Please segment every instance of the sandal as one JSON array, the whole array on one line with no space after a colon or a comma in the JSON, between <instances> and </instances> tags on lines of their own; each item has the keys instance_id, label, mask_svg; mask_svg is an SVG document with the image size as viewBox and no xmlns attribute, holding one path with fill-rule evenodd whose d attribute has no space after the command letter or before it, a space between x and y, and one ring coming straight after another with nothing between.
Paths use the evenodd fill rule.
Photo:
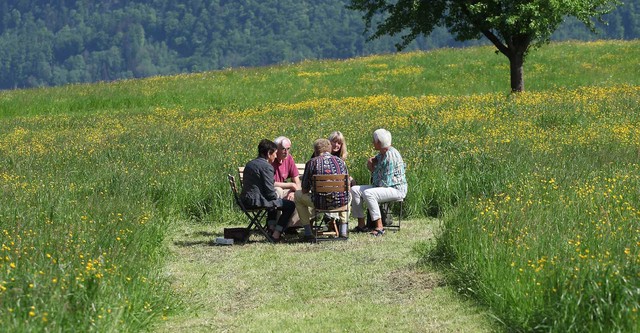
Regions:
<instances>
[{"instance_id":1,"label":"sandal","mask_svg":"<svg viewBox=\"0 0 640 333\"><path fill-rule=\"evenodd\" d=\"M351 230L351 232L356 233L364 233L369 232L369 230L366 226L364 227L356 226L355 228Z\"/></svg>"},{"instance_id":2,"label":"sandal","mask_svg":"<svg viewBox=\"0 0 640 333\"><path fill-rule=\"evenodd\" d=\"M376 237L383 236L385 232L385 230L383 229L374 229L371 233L372 236Z\"/></svg>"}]
</instances>

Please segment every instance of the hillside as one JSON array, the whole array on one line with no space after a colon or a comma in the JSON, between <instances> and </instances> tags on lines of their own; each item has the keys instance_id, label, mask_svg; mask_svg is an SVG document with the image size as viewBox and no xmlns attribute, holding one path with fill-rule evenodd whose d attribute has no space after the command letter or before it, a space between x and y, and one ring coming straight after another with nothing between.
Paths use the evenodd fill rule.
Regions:
<instances>
[{"instance_id":1,"label":"hillside","mask_svg":"<svg viewBox=\"0 0 640 333\"><path fill-rule=\"evenodd\" d=\"M311 1L253 1L186 0L182 1L102 1L96 2L80 0L60 1L48 4L33 0L10 0L0 3L0 78L0 89L64 85L68 83L107 81L229 68L261 66L296 62L312 59L343 59L366 55L394 52L397 38L385 38L369 42L363 34L365 27L360 13L346 9L347 0ZM554 40L632 39L640 37L639 8L640 0L630 0L606 17L609 22L607 26L599 25L601 35L594 35L573 21L569 21L555 33ZM456 42L444 29L438 28L430 36L418 38L406 51L486 44L484 40L462 43Z\"/></svg>"},{"instance_id":2,"label":"hillside","mask_svg":"<svg viewBox=\"0 0 640 333\"><path fill-rule=\"evenodd\" d=\"M508 94L506 60L484 47L370 56L341 61L327 60L110 82L0 92L0 310L0 326L8 332L138 332L158 328L167 331L258 331L273 327L298 332L329 330L368 331L494 331L495 325L508 331L585 332L636 332L640 330L640 233L637 222L640 211L640 167L638 157L640 78L637 74L640 41L555 42L532 55L526 66L528 92ZM371 133L380 126L392 131L393 145L402 155L410 188L403 207L403 230L380 237L361 234L338 244L269 244L260 239L245 246L211 247L225 226L240 226L248 221L233 204L226 176L256 156L256 144L261 138L291 137L296 162L308 158L313 140L339 129L349 144L348 171L358 184L366 184L371 176L365 163L372 154Z\"/></svg>"},{"instance_id":3,"label":"hillside","mask_svg":"<svg viewBox=\"0 0 640 333\"><path fill-rule=\"evenodd\" d=\"M297 64L227 70L94 84L72 85L47 89L4 91L0 100L0 118L20 116L70 114L81 114L97 112L143 111L156 107L212 109L254 107L265 103L298 102L313 99L338 98L383 94L402 96L441 95L461 95L505 92L509 90L508 62L505 57L495 54L493 48L484 46L461 49L442 49L426 52L414 52L401 55L380 55L340 61L310 61ZM524 68L527 91L545 91L560 88L574 89L582 86L609 85L619 82L637 84L639 79L636 57L640 52L640 43L636 41L626 42L611 41L586 43L576 42L553 43L531 54Z\"/></svg>"}]
</instances>

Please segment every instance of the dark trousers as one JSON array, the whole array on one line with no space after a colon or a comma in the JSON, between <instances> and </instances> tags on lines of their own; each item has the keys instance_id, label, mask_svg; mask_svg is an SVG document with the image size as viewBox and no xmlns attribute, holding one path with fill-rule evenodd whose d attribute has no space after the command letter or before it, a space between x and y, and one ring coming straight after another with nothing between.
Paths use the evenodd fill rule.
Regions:
<instances>
[{"instance_id":1,"label":"dark trousers","mask_svg":"<svg viewBox=\"0 0 640 333\"><path fill-rule=\"evenodd\" d=\"M291 217L295 211L295 203L292 201L284 199L277 199L276 202L276 208L281 211L281 215L277 222L277 225L281 226L284 231L288 225L289 221ZM268 220L275 220L277 215L277 210L269 210L267 217Z\"/></svg>"}]
</instances>

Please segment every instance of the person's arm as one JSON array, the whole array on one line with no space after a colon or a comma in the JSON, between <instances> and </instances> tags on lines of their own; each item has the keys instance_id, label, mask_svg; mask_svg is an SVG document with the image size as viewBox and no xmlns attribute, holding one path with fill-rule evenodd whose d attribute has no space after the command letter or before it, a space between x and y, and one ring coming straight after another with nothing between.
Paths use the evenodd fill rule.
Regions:
<instances>
[{"instance_id":1,"label":"person's arm","mask_svg":"<svg viewBox=\"0 0 640 333\"><path fill-rule=\"evenodd\" d=\"M273 167L267 163L264 167L260 169L261 177L263 179L265 186L265 193L262 195L268 200L274 200L278 199L274 184L274 174Z\"/></svg>"},{"instance_id":2,"label":"person's arm","mask_svg":"<svg viewBox=\"0 0 640 333\"><path fill-rule=\"evenodd\" d=\"M285 198L289 200L293 200L295 191L301 189L301 184L298 171L295 162L290 155L286 163L288 166L288 170L287 172L291 180L290 182L276 182L275 186L277 186L283 189L288 190L288 192Z\"/></svg>"},{"instance_id":3,"label":"person's arm","mask_svg":"<svg viewBox=\"0 0 640 333\"><path fill-rule=\"evenodd\" d=\"M378 162L377 156L372 156L374 157L369 158L367 162L367 167L370 172L373 172Z\"/></svg>"},{"instance_id":4,"label":"person's arm","mask_svg":"<svg viewBox=\"0 0 640 333\"><path fill-rule=\"evenodd\" d=\"M295 183L297 182L274 182L274 186L278 187L292 191L299 189L300 185L299 187L300 180L299 182L299 177L295 177L298 178L298 184Z\"/></svg>"},{"instance_id":5,"label":"person's arm","mask_svg":"<svg viewBox=\"0 0 640 333\"><path fill-rule=\"evenodd\" d=\"M296 189L300 189L301 187L301 180L299 176L296 176L295 178L294 176L292 180L295 185L296 185Z\"/></svg>"},{"instance_id":6,"label":"person's arm","mask_svg":"<svg viewBox=\"0 0 640 333\"><path fill-rule=\"evenodd\" d=\"M300 186L302 193L309 193L311 188L311 182L313 171L312 172L311 160L306 163L305 167L302 181L300 182ZM297 177L293 177L299 181L300 181L299 176Z\"/></svg>"}]
</instances>

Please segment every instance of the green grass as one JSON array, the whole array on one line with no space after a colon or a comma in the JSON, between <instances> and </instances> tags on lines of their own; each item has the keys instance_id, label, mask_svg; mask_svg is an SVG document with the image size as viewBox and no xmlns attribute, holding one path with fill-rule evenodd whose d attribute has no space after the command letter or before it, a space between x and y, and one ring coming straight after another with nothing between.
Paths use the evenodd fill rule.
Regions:
<instances>
[{"instance_id":1,"label":"green grass","mask_svg":"<svg viewBox=\"0 0 640 333\"><path fill-rule=\"evenodd\" d=\"M146 112L157 107L211 110L254 107L268 103L291 103L322 98L339 98L385 94L400 96L436 95L441 96L509 92L509 64L505 56L495 54L492 47L476 47L463 49L445 49L428 52L415 52L399 55L376 56L342 61L316 61L290 65L259 68L246 68L202 73L95 84L0 92L0 117L42 115L128 112ZM574 89L583 86L606 86L619 83L638 84L638 64L633 60L640 51L640 43L609 41L586 43L568 42L549 45L531 52L525 63L524 71L525 86L528 91L544 91L560 88Z\"/></svg>"},{"instance_id":2,"label":"green grass","mask_svg":"<svg viewBox=\"0 0 640 333\"><path fill-rule=\"evenodd\" d=\"M389 129L406 162L410 187L404 210L418 229L428 215L442 219L442 232L431 252L424 249L418 253L439 266L448 286L473 297L512 331L598 332L639 330L640 234L638 227L638 138L640 134L637 42L555 43L531 54L525 68L527 93L508 95L507 62L487 47L370 57L343 61L308 62L287 66L242 69L88 85L0 92L0 323L7 331L137 331L156 327L167 316L168 329L196 320L180 303L196 277L186 276L184 281L166 275L166 265L176 249L166 242L186 225L213 234L226 225L241 225L244 220L232 203L225 175L254 157L258 140L287 134L293 141L293 155L300 162L310 155L312 141L337 129L344 133L349 145L348 169L359 184L370 179L364 163L372 153L370 134L379 126ZM347 243L356 252L341 259L346 271L337 272L350 281L350 270L385 277L401 267L387 260L370 272L369 261L359 262L359 247L372 241L357 238ZM258 299L276 307L300 304L293 294L317 300L316 289L305 290L299 285L271 301L272 291L250 289ZM184 247L194 251L230 251L231 255L271 257L280 249L256 243L257 255L244 248ZM416 308L437 317L435 310L416 305L397 328L411 330L411 321L427 323ZM373 330L379 323L360 321L345 315L338 322L343 326ZM358 302L377 302L376 290L370 285L358 291ZM315 252L299 252L298 264L327 254L321 247L311 247ZM251 325L223 310L216 318L228 325ZM402 233L386 237L383 243L404 242L409 249L417 239L405 239ZM447 287L436 301L441 306L454 299ZM406 274L433 274L425 268L404 266ZM238 293L230 295L232 308L246 306ZM270 267L257 265L254 274L270 274ZM223 286L208 284L206 293L224 290ZM422 261L419 256L405 256L401 262ZM275 315L253 321L270 325ZM285 129L271 124L289 124Z\"/></svg>"},{"instance_id":3,"label":"green grass","mask_svg":"<svg viewBox=\"0 0 640 333\"><path fill-rule=\"evenodd\" d=\"M276 331L289 332L334 332L355 331L366 332L389 331L416 332L490 332L495 325L486 311L459 297L454 290L446 286L440 274L417 264L426 250L432 246L437 220L412 220L403 222L403 229L397 233L389 232L383 239L361 234L353 235L349 241L315 244L294 243L274 246L263 241L242 246L211 246L211 239L222 234L222 228L212 228L190 223L181 223L178 231L171 237L169 246L174 252L167 270L174 287L186 296L181 313L154 327L155 332L198 332L221 331L252 332Z\"/></svg>"}]
</instances>

